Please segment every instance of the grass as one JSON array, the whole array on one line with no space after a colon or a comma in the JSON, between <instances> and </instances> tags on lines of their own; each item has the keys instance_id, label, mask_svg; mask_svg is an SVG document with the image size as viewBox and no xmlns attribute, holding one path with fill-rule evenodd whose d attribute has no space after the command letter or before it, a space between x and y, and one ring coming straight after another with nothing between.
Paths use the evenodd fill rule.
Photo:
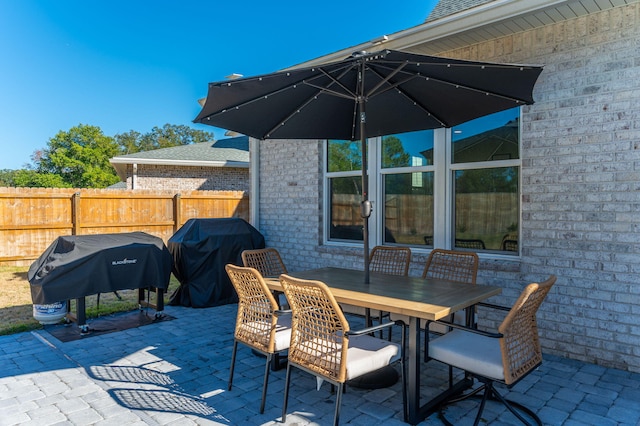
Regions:
<instances>
[{"instance_id":1,"label":"grass","mask_svg":"<svg viewBox=\"0 0 640 426\"><path fill-rule=\"evenodd\" d=\"M30 287L27 277L28 267L22 267L0 266L0 335L5 335L34 330L43 328L41 324L33 318L33 304L31 298ZM97 296L87 296L86 301L86 310L87 318L94 318L115 313L130 311L138 307L138 289L117 291L121 301L114 293L100 294L99 306L97 306ZM169 297L180 284L172 274L169 289L165 294L165 303L168 303ZM75 312L75 302L72 302L72 311ZM150 299L156 298L153 293Z\"/></svg>"}]
</instances>

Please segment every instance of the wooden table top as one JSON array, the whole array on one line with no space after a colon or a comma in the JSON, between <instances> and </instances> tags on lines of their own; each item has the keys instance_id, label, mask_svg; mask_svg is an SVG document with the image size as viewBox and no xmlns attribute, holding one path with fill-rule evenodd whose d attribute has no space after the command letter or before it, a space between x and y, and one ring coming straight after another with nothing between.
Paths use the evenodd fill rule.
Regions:
<instances>
[{"instance_id":1,"label":"wooden table top","mask_svg":"<svg viewBox=\"0 0 640 426\"><path fill-rule=\"evenodd\" d=\"M490 297L501 293L501 288L494 286L465 284L451 281L413 277L394 276L374 273L370 273L370 284L364 284L364 271L328 267L305 271L289 273L291 277L321 281L331 288L333 294L338 302L342 303L431 320L441 319L452 313L468 307ZM273 290L283 291L278 278L264 278L268 286Z\"/></svg>"}]
</instances>

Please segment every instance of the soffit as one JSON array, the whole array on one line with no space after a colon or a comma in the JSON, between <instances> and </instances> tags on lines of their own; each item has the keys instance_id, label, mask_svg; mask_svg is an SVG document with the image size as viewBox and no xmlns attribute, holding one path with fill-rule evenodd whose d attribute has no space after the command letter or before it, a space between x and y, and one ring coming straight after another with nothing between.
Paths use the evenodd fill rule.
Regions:
<instances>
[{"instance_id":1,"label":"soffit","mask_svg":"<svg viewBox=\"0 0 640 426\"><path fill-rule=\"evenodd\" d=\"M638 3L640 0L496 0L456 13L386 36L386 42L368 41L294 66L289 68L306 67L344 59L356 51L373 51L385 49L404 50L423 54L432 55L520 32L530 30L559 22L577 18L627 4Z\"/></svg>"},{"instance_id":2,"label":"soffit","mask_svg":"<svg viewBox=\"0 0 640 426\"><path fill-rule=\"evenodd\" d=\"M549 2L554 4L547 5L541 4L539 10L519 11L515 4L511 8L507 7L508 3L518 3L520 2L500 2L488 3L478 7L476 13L471 13L470 10L431 22L450 21L454 19L468 20L468 29L459 29L452 34L415 44L409 49L413 52L434 55L438 53L529 30L595 13L615 7L638 2L638 0L577 0L573 1ZM490 21L483 24L479 21L473 22L481 15L486 16ZM498 12L491 18L492 11ZM502 13L497 9L503 7ZM529 3L529 1L522 1L521 3Z\"/></svg>"}]
</instances>

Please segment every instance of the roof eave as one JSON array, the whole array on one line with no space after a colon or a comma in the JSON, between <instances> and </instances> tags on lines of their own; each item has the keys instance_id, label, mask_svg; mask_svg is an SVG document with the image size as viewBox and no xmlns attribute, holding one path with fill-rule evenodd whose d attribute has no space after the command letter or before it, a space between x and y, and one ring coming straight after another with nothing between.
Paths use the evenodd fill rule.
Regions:
<instances>
[{"instance_id":1,"label":"roof eave","mask_svg":"<svg viewBox=\"0 0 640 426\"><path fill-rule=\"evenodd\" d=\"M226 160L222 161L202 160L187 160L165 159L142 158L122 157L113 157L109 161L115 169L119 177L124 180L126 179L126 165L140 164L149 165L172 166L195 167L216 167L239 168L249 168L249 162L239 161L230 161Z\"/></svg>"},{"instance_id":2,"label":"roof eave","mask_svg":"<svg viewBox=\"0 0 640 426\"><path fill-rule=\"evenodd\" d=\"M477 28L491 25L499 22L553 7L557 7L570 2L572 0L497 0L479 6L421 24L387 36L387 40L381 43L369 41L331 53L291 67L287 69L303 68L341 60L350 55L355 51L367 50L372 51L384 49L401 50L409 49L414 46L427 43Z\"/></svg>"}]
</instances>

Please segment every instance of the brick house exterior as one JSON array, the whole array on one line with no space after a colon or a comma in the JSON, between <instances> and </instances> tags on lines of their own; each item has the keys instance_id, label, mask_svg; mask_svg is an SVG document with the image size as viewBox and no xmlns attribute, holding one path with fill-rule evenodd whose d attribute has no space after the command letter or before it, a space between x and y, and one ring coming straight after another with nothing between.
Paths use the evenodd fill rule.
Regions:
<instances>
[{"instance_id":1,"label":"brick house exterior","mask_svg":"<svg viewBox=\"0 0 640 426\"><path fill-rule=\"evenodd\" d=\"M249 191L249 173L248 168L225 167L189 166L159 165L151 164L138 164L135 189L163 189L186 190L211 190L234 191ZM130 164L126 166L126 189L134 189L134 165Z\"/></svg>"},{"instance_id":2,"label":"brick house exterior","mask_svg":"<svg viewBox=\"0 0 640 426\"><path fill-rule=\"evenodd\" d=\"M152 189L248 191L250 186L249 181L249 161L248 138L243 136L218 141L172 147L115 157L110 160L121 178L126 184L126 189Z\"/></svg>"},{"instance_id":3,"label":"brick house exterior","mask_svg":"<svg viewBox=\"0 0 640 426\"><path fill-rule=\"evenodd\" d=\"M545 67L534 90L535 105L523 107L521 214L521 255L510 260L481 256L478 283L502 286L503 294L491 301L511 305L525 284L542 280L554 273L559 279L538 314L543 352L634 372L640 371L640 62L638 51L640 36L640 5L639 1L591 2L585 7L580 1L518 0L473 3L471 8L450 12L428 19L424 24L392 35L382 47L461 59L497 62L541 64ZM254 222L265 236L267 245L278 248L290 271L326 266L362 268L362 248L327 244L323 236L323 141L251 141ZM348 56L352 51L376 49L369 42L314 60L319 63ZM414 250L410 275L420 275L428 250ZM456 2L442 0L440 10Z\"/></svg>"}]
</instances>

